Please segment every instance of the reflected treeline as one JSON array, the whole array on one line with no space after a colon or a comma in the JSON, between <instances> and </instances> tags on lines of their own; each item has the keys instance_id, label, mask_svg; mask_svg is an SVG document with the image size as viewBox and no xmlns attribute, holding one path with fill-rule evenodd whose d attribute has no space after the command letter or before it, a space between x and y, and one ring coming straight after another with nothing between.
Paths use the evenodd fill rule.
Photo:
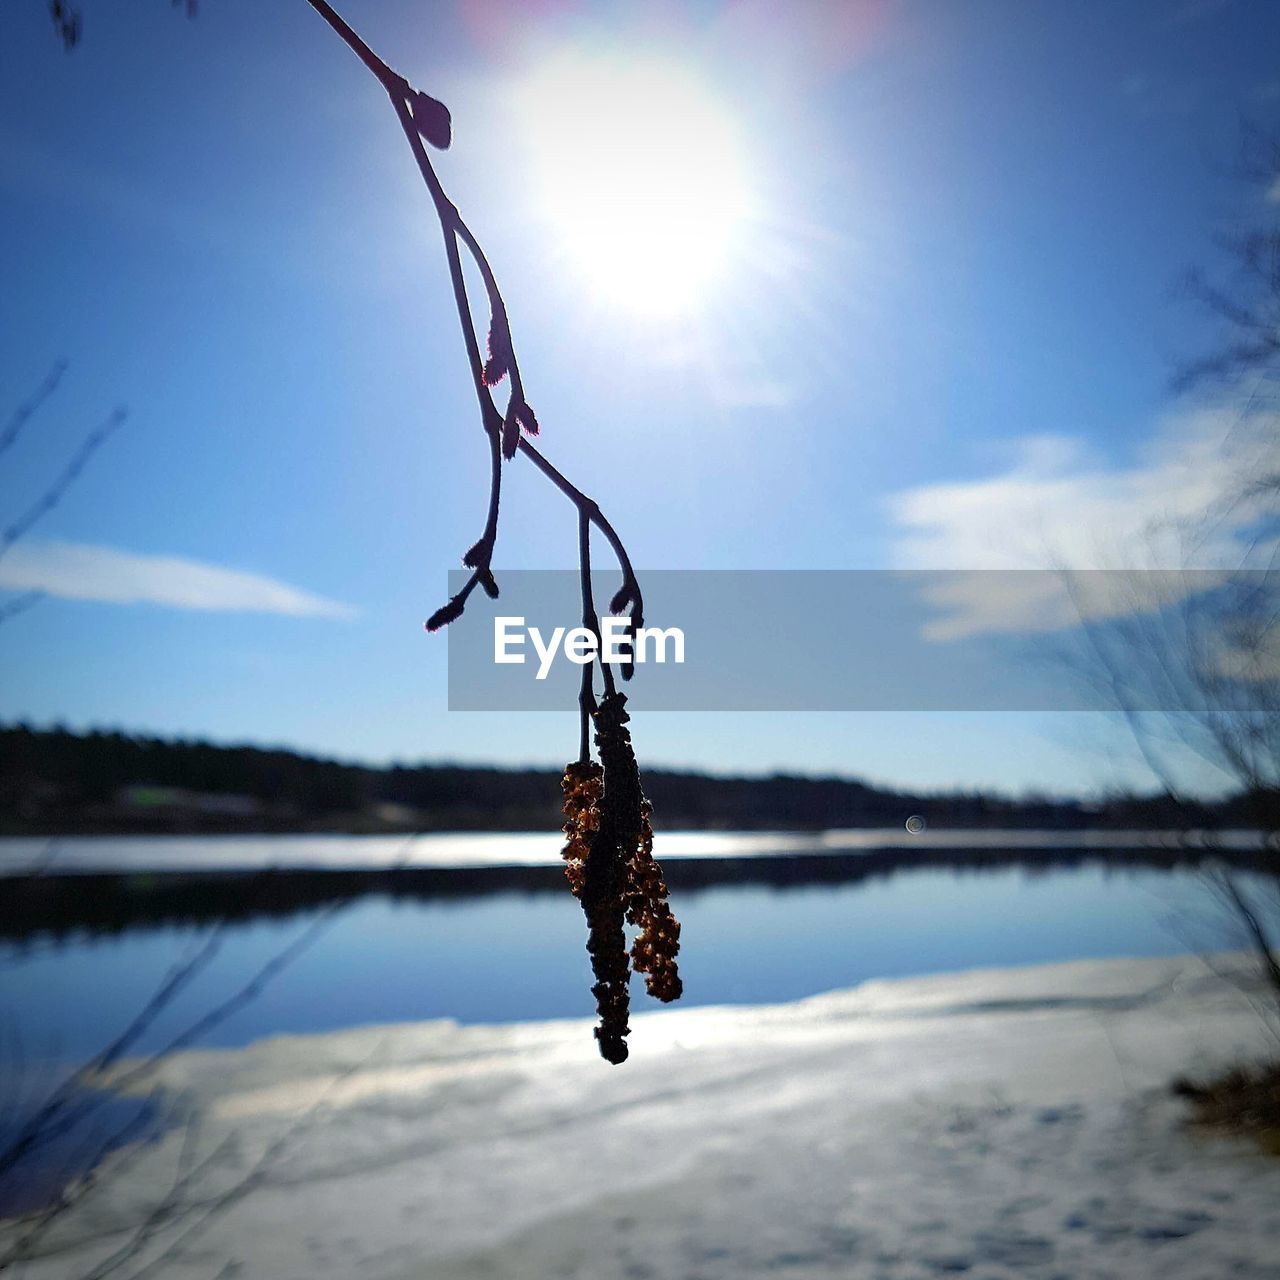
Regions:
<instances>
[{"instance_id":1,"label":"reflected treeline","mask_svg":"<svg viewBox=\"0 0 1280 1280\"><path fill-rule=\"evenodd\" d=\"M306 756L286 750L162 739L111 732L76 733L19 726L0 727L0 834L381 832L558 830L561 824L560 769L505 769L436 764L396 765L380 768ZM663 830L813 830L901 826L909 814L919 814L932 825L956 828L1069 830L1087 827L1166 830L1256 825L1256 806L1244 796L1203 803L1160 795L1115 795L1099 801L1043 796L1007 797L972 791L924 794L874 787L851 778L798 776L732 777L646 768L645 787Z\"/></svg>"},{"instance_id":2,"label":"reflected treeline","mask_svg":"<svg viewBox=\"0 0 1280 1280\"><path fill-rule=\"evenodd\" d=\"M184 873L34 875L0 881L0 938L17 941L82 933L107 934L148 927L283 918L372 895L419 901L463 900L503 893L568 893L563 870L557 865L527 866L284 870ZM1274 857L1262 849L1221 849L1171 842L1168 846L1097 849L1064 842L1061 846L1027 849L890 848L863 852L671 859L665 865L666 878L675 894L733 885L765 886L778 890L856 883L926 869L974 872L1018 868L1034 875L1088 865L1119 870L1192 868L1213 863L1277 875Z\"/></svg>"}]
</instances>

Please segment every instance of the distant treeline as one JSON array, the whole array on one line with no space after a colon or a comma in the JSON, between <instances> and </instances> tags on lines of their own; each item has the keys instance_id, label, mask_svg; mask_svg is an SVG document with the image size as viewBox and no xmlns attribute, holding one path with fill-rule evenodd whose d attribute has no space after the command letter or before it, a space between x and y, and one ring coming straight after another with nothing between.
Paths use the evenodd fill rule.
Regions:
<instances>
[{"instance_id":1,"label":"distant treeline","mask_svg":"<svg viewBox=\"0 0 1280 1280\"><path fill-rule=\"evenodd\" d=\"M505 769L439 764L373 767L308 756L287 750L146 737L115 732L73 733L62 729L40 730L20 725L0 726L0 830L10 833L251 831L546 830L560 824L559 771L550 769ZM1118 796L1099 802L1034 797L1010 798L971 792L924 794L886 790L848 778L791 776L729 777L656 769L645 770L644 783L663 827L703 829L820 829L900 826L913 814L948 827L1077 829L1085 827L1191 828L1250 825L1245 798L1205 804L1180 803L1166 796Z\"/></svg>"}]
</instances>

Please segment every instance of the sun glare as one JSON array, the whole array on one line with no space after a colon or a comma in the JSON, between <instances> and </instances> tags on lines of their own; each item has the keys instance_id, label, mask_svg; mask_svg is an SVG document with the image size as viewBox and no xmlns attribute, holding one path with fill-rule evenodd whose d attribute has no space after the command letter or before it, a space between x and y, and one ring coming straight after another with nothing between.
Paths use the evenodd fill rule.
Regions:
<instances>
[{"instance_id":1,"label":"sun glare","mask_svg":"<svg viewBox=\"0 0 1280 1280\"><path fill-rule=\"evenodd\" d=\"M521 91L518 107L526 130L539 201L562 237L565 255L586 275L602 301L653 313L687 308L700 299L724 272L740 242L751 208L750 173L734 117L692 70L672 63L579 55L549 62Z\"/></svg>"}]
</instances>

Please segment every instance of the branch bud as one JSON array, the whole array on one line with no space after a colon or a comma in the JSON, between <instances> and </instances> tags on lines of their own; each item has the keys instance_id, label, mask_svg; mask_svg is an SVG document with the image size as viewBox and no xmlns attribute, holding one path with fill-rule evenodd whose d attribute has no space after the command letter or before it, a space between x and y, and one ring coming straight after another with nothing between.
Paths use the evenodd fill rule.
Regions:
<instances>
[{"instance_id":1,"label":"branch bud","mask_svg":"<svg viewBox=\"0 0 1280 1280\"><path fill-rule=\"evenodd\" d=\"M465 605L464 599L460 596L454 596L444 605L432 614L425 624L426 630L430 632L438 631L462 615Z\"/></svg>"},{"instance_id":2,"label":"branch bud","mask_svg":"<svg viewBox=\"0 0 1280 1280\"><path fill-rule=\"evenodd\" d=\"M442 150L448 149L451 143L451 118L449 110L444 104L420 91L414 91L409 100L410 114L421 137L431 145Z\"/></svg>"}]
</instances>

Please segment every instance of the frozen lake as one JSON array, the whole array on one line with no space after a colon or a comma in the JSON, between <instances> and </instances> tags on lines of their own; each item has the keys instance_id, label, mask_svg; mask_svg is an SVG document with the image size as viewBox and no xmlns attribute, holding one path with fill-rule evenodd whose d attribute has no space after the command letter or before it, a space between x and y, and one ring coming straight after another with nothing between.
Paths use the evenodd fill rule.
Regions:
<instances>
[{"instance_id":1,"label":"frozen lake","mask_svg":"<svg viewBox=\"0 0 1280 1280\"><path fill-rule=\"evenodd\" d=\"M286 869L359 869L391 866L469 868L558 864L562 837L555 831L527 833L435 833L420 835L69 836L0 838L0 876L47 873ZM928 829L916 834L898 827L810 832L659 831L654 840L658 859L774 857L792 855L843 855L887 850L928 851L1080 849L1084 850L1169 849L1190 846L1242 850L1259 848L1259 835L1251 830L1204 833L1108 830Z\"/></svg>"},{"instance_id":2,"label":"frozen lake","mask_svg":"<svg viewBox=\"0 0 1280 1280\"><path fill-rule=\"evenodd\" d=\"M274 876L272 902L247 902L244 915L222 917L205 899L225 879L251 898L261 877L152 875L139 869L165 842L74 841L61 850L92 865L108 847L135 861L116 880L141 887L186 883L178 908L117 918L103 909L104 884L82 874L11 883L8 893L54 889L74 904L82 897L85 923L26 930L0 941L0 1138L22 1122L47 1089L116 1040L188 961L194 966L128 1045L130 1056L191 1047L239 1048L279 1035L442 1020L489 1025L591 1017L594 1010L582 912L553 868L529 889L352 891L315 904L293 905L288 886L344 878L344 872L294 870ZM855 986L867 980L1092 958L1160 956L1234 948L1242 941L1196 869L1140 867L1098 849L1079 862L961 867L883 864L850 880L825 883L714 883L672 891L682 926L683 1008L772 1004ZM285 855L269 840L204 842L197 863L221 855L229 872L246 854L381 858L385 866L406 842L325 840L301 840ZM0 1211L37 1203L75 1169L84 1137L77 1128L21 1171L19 1191L0 1185ZM542 837L445 838L419 842L418 856L463 848L501 860L549 847ZM777 836L708 836L685 847L701 851L716 840L737 855L765 859L779 849ZM634 1012L657 1007L633 984ZM1244 875L1240 882L1262 892L1261 877Z\"/></svg>"},{"instance_id":3,"label":"frozen lake","mask_svg":"<svg viewBox=\"0 0 1280 1280\"><path fill-rule=\"evenodd\" d=\"M149 999L171 968L209 942L210 957L136 1047L157 1049L206 1011L231 998L264 967L278 961L261 989L200 1036L200 1044L240 1045L274 1033L324 1031L354 1025L447 1018L474 1024L591 1015L583 915L566 889L438 897L371 893L300 910L224 922L161 921L29 936L0 943L0 1015L31 1060L80 1061L108 1043ZM849 882L781 888L758 884L727 884L672 893L683 928L681 963L688 1005L786 1001L876 978L1083 958L1158 955L1238 943L1196 871L1120 868L1089 863L1060 869L902 870ZM641 990L637 1010L649 1004Z\"/></svg>"}]
</instances>

